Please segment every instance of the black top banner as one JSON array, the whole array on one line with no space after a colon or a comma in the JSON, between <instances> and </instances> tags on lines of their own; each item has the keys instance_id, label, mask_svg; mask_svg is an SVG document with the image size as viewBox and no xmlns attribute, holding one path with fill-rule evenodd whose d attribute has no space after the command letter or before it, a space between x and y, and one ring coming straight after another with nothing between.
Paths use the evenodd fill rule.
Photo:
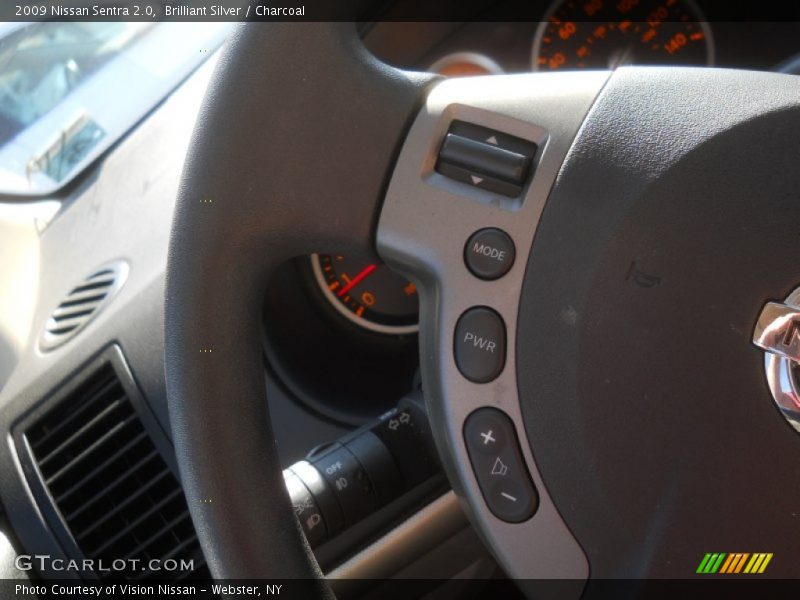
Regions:
<instances>
[{"instance_id":1,"label":"black top banner","mask_svg":"<svg viewBox=\"0 0 800 600\"><path fill-rule=\"evenodd\" d=\"M201 22L292 21L357 21L361 22L384 21L539 21L552 12L550 6L560 3L549 0L395 0L82 0L3 0L0 4L0 21L23 22L50 20L83 21ZM800 2L758 2L751 0L677 0L683 2L694 2L709 22L741 22L800 21ZM574 0L573 21L603 21L611 10L623 21L628 13L637 14L647 5L648 11L640 17L645 20L661 6L668 8L675 0Z\"/></svg>"}]
</instances>

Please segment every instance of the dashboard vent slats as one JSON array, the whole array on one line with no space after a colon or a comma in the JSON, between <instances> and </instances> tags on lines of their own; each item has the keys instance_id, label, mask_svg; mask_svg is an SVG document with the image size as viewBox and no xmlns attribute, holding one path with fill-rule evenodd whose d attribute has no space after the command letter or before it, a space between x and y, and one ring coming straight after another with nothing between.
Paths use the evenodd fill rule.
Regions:
<instances>
[{"instance_id":1,"label":"dashboard vent slats","mask_svg":"<svg viewBox=\"0 0 800 600\"><path fill-rule=\"evenodd\" d=\"M40 341L40 348L45 351L51 350L61 345L73 337L82 329L104 308L125 282L128 272L128 265L122 260L105 265L89 276L71 290L58 306L54 309L46 323Z\"/></svg>"},{"instance_id":2,"label":"dashboard vent slats","mask_svg":"<svg viewBox=\"0 0 800 600\"><path fill-rule=\"evenodd\" d=\"M104 364L71 393L25 430L25 439L42 480L70 534L85 558L100 560L107 565L118 559L138 559L137 566L129 571L108 571L95 573L101 580L118 578L144 580L168 576L210 577L197 540L182 488L154 444L112 365ZM194 560L194 571L187 573L148 570L152 559Z\"/></svg>"}]
</instances>

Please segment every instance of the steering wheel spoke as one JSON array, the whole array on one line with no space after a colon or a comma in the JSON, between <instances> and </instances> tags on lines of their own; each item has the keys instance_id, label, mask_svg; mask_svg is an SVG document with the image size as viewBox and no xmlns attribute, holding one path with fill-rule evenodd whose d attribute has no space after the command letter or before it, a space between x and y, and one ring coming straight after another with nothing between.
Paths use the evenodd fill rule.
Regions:
<instances>
[{"instance_id":1,"label":"steering wheel spoke","mask_svg":"<svg viewBox=\"0 0 800 600\"><path fill-rule=\"evenodd\" d=\"M586 559L549 498L528 443L517 390L516 325L523 278L536 227L560 167L575 136L609 73L591 73L517 76L448 80L431 91L404 144L387 194L378 228L378 250L386 262L416 282L420 295L420 323L422 371L432 421L451 479L488 544L511 576L520 579L564 578L582 582L589 574ZM477 141L514 152L529 142L533 161L517 196L507 196L484 188L481 181L453 179L441 165L442 140L463 122L475 127ZM494 279L469 267L476 260L499 265L508 260L501 238L475 236L488 228L506 235L516 256L506 272ZM497 421L486 419L472 430L464 424L487 407L501 412ZM500 368L475 381L468 370L501 359ZM499 319L499 331L481 325L479 311L487 309ZM475 164L475 179L484 178L492 163ZM522 457L504 451L501 445L517 445ZM502 441L496 441L503 424L501 414L509 420ZM532 498L534 510L516 510ZM479 321L464 324L475 313ZM524 490L530 481L536 492Z\"/></svg>"}]
</instances>

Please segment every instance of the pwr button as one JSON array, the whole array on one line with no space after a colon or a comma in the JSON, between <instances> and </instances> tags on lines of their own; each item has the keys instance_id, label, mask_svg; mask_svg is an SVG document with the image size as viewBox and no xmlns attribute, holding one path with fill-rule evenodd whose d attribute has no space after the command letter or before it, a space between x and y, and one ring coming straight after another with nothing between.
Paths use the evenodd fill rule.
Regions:
<instances>
[{"instance_id":1,"label":"pwr button","mask_svg":"<svg viewBox=\"0 0 800 600\"><path fill-rule=\"evenodd\" d=\"M498 313L486 307L476 307L468 310L460 317L456 325L454 340L454 356L457 367L464 377L476 383L487 383L497 378L504 368L506 352L506 332L504 322Z\"/></svg>"}]
</instances>

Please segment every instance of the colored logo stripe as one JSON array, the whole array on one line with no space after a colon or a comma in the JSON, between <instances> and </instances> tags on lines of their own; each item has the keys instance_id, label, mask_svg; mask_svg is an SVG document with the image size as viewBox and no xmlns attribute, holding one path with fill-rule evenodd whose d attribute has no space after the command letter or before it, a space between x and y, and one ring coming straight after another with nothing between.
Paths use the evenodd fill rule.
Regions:
<instances>
[{"instance_id":1,"label":"colored logo stripe","mask_svg":"<svg viewBox=\"0 0 800 600\"><path fill-rule=\"evenodd\" d=\"M773 557L773 553L706 553L696 571L699 574L738 574L742 573L753 574L757 574L764 573L767 566Z\"/></svg>"},{"instance_id":2,"label":"colored logo stripe","mask_svg":"<svg viewBox=\"0 0 800 600\"><path fill-rule=\"evenodd\" d=\"M734 553L728 555L728 558L722 566L719 572L728 574L739 573L744 566L745 562L749 557L750 553Z\"/></svg>"},{"instance_id":3,"label":"colored logo stripe","mask_svg":"<svg viewBox=\"0 0 800 600\"><path fill-rule=\"evenodd\" d=\"M750 561L745 568L744 573L763 573L774 555L771 553L758 553L753 555Z\"/></svg>"},{"instance_id":4,"label":"colored logo stripe","mask_svg":"<svg viewBox=\"0 0 800 600\"><path fill-rule=\"evenodd\" d=\"M697 570L697 573L711 574L716 573L726 555L725 553L707 553Z\"/></svg>"}]
</instances>

